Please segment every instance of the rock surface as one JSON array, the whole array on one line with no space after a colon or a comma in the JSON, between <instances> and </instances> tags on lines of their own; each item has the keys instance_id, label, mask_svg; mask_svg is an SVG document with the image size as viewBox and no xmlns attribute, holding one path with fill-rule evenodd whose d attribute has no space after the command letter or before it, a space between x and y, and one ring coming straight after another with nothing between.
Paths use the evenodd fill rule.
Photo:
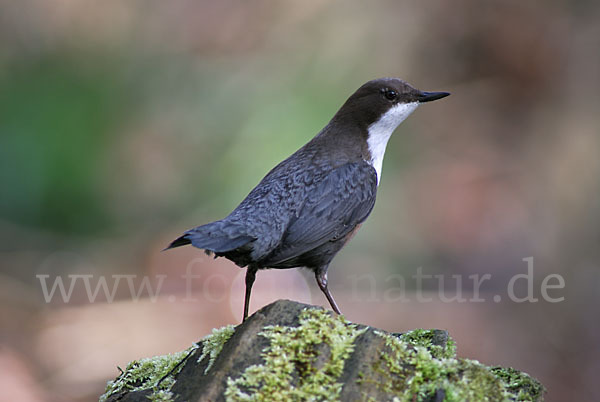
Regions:
<instances>
[{"instance_id":1,"label":"rock surface","mask_svg":"<svg viewBox=\"0 0 600 402\"><path fill-rule=\"evenodd\" d=\"M476 361L456 357L454 343L444 330L416 330L403 334L395 334L348 322L343 318L321 308L289 301L280 300L263 308L237 327L229 326L218 329L190 348L179 353L131 362L121 375L109 383L101 401L172 401L303 400L358 400L441 401L517 401L541 401L544 387L529 375L510 368L488 367Z\"/></svg>"}]
</instances>

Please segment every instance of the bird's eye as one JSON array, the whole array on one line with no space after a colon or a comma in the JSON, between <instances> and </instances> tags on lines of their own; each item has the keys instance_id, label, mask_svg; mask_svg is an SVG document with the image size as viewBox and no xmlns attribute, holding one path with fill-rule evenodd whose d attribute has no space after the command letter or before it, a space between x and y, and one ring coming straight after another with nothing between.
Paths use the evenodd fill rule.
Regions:
<instances>
[{"instance_id":1,"label":"bird's eye","mask_svg":"<svg viewBox=\"0 0 600 402\"><path fill-rule=\"evenodd\" d=\"M384 89L383 92L385 98L390 101L394 101L398 97L398 93L395 91L391 89Z\"/></svg>"}]
</instances>

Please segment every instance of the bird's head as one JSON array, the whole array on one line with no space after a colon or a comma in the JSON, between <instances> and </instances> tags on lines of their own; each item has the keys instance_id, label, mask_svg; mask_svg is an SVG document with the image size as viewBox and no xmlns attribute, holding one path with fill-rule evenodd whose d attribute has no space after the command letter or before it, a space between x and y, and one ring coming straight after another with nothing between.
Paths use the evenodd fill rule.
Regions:
<instances>
[{"instance_id":1,"label":"bird's head","mask_svg":"<svg viewBox=\"0 0 600 402\"><path fill-rule=\"evenodd\" d=\"M446 92L424 92L413 87L399 78L381 78L367 82L351 95L338 112L334 118L341 122L346 121L366 128L380 121L384 122L386 126L393 127L392 131L422 103L428 102L443 98L450 94Z\"/></svg>"}]
</instances>

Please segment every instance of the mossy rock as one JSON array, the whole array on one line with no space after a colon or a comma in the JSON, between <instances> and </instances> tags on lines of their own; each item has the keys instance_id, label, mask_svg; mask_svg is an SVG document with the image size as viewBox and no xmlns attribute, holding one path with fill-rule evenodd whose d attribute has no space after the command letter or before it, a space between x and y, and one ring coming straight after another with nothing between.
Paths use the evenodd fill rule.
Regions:
<instances>
[{"instance_id":1,"label":"mossy rock","mask_svg":"<svg viewBox=\"0 0 600 402\"><path fill-rule=\"evenodd\" d=\"M197 401L202 400L225 401L338 401L537 401L542 401L544 388L538 381L526 374L512 368L488 367L476 361L456 357L455 346L445 330L416 330L401 334L394 334L350 322L322 308L281 300L263 308L237 327L229 326L216 330L191 348L177 354L133 361L116 380L110 381L100 401Z\"/></svg>"}]
</instances>

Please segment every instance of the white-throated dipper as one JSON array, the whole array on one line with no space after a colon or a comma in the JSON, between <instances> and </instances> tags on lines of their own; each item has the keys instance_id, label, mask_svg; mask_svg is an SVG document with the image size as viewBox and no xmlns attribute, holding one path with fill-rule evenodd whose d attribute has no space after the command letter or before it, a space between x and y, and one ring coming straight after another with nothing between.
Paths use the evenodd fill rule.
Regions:
<instances>
[{"instance_id":1,"label":"white-throated dipper","mask_svg":"<svg viewBox=\"0 0 600 402\"><path fill-rule=\"evenodd\" d=\"M243 321L247 318L251 291L258 269L306 267L314 271L317 283L336 313L342 314L327 287L327 272L330 262L368 217L374 206L387 142L398 125L422 103L436 100L448 96L448 92L423 92L396 78L382 78L367 82L351 95L327 125L310 141L270 171L233 212L223 219L188 230L169 245L167 249L190 244L216 256L225 257L241 267L247 267L245 282L246 286Z\"/></svg>"}]
</instances>

